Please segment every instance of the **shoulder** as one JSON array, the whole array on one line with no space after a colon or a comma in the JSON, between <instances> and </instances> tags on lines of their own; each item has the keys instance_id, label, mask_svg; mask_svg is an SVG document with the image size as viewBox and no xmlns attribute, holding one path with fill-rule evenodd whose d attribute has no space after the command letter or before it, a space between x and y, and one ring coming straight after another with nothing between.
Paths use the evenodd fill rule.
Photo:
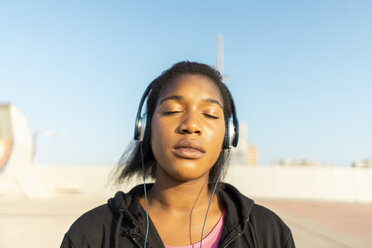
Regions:
<instances>
[{"instance_id":1,"label":"shoulder","mask_svg":"<svg viewBox=\"0 0 372 248\"><path fill-rule=\"evenodd\" d=\"M243 229L250 233L248 235L254 239L259 245L259 247L294 247L294 244L291 232L289 228L277 214L265 207L257 204L251 199L245 196L234 187L226 183L221 183L219 186L219 194L222 198L227 209L230 223L232 226L236 222ZM248 220L248 227L244 227L245 223L241 220Z\"/></svg>"},{"instance_id":2,"label":"shoulder","mask_svg":"<svg viewBox=\"0 0 372 248\"><path fill-rule=\"evenodd\" d=\"M134 187L130 192L124 193L120 191L116 193L114 197L109 199L107 203L97 207L81 215L71 226L64 237L61 248L88 247L109 247L114 242L115 236L115 230L120 220L121 212L127 213L127 219L121 221L121 225L124 226L128 225L134 218L132 214L139 212L141 209L137 198L140 193L141 187ZM130 209L130 211L124 211ZM133 210L133 213L129 212Z\"/></svg>"},{"instance_id":3,"label":"shoulder","mask_svg":"<svg viewBox=\"0 0 372 248\"><path fill-rule=\"evenodd\" d=\"M93 209L85 213L76 220L71 226L66 234L62 243L61 247L90 247L91 244L95 244L105 242L105 233L110 233L113 220L114 216L107 203ZM106 241L109 242L109 240Z\"/></svg>"},{"instance_id":4,"label":"shoulder","mask_svg":"<svg viewBox=\"0 0 372 248\"><path fill-rule=\"evenodd\" d=\"M268 226L268 224L272 224L269 226L280 227L284 229L289 229L286 225L281 219L278 215L269 209L263 206L259 205L255 203L252 208L250 216L252 221L256 221L258 225Z\"/></svg>"},{"instance_id":5,"label":"shoulder","mask_svg":"<svg viewBox=\"0 0 372 248\"><path fill-rule=\"evenodd\" d=\"M277 214L265 207L257 204L251 199L247 197L236 189L235 187L229 184L225 183L220 183L220 191L223 198L228 205L225 207L232 208L236 208L238 213L244 217L246 217L242 219L249 219L259 227L265 227L265 228L269 226L273 227L282 228L285 230L289 230L289 229Z\"/></svg>"},{"instance_id":6,"label":"shoulder","mask_svg":"<svg viewBox=\"0 0 372 248\"><path fill-rule=\"evenodd\" d=\"M259 244L262 244L259 246L270 247L294 247L293 236L292 238L291 230L277 214L265 207L254 203L250 215L250 223L254 231Z\"/></svg>"}]
</instances>

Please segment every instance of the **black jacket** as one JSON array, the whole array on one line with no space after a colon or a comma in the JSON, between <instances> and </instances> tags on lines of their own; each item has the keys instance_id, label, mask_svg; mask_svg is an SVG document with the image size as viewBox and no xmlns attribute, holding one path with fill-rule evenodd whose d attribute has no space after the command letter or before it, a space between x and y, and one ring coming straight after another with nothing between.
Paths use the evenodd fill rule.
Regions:
<instances>
[{"instance_id":1,"label":"black jacket","mask_svg":"<svg viewBox=\"0 0 372 248\"><path fill-rule=\"evenodd\" d=\"M143 194L143 184L133 188L129 193L117 192L114 198L109 199L108 204L100 206L84 214L74 222L66 234L60 248L102 248L107 247L118 248L143 247L146 228L146 215L138 200ZM238 190L229 184L219 183L216 193L226 209L225 220L222 235L220 240L219 247L226 247L230 248L237 247L263 248L280 247L290 248L295 246L290 230L280 218L276 214L262 206L256 204L250 199L241 194ZM155 227L150 219L150 226L147 247L151 248L164 247L161 239L157 232ZM150 188L152 184L146 186Z\"/></svg>"}]
</instances>

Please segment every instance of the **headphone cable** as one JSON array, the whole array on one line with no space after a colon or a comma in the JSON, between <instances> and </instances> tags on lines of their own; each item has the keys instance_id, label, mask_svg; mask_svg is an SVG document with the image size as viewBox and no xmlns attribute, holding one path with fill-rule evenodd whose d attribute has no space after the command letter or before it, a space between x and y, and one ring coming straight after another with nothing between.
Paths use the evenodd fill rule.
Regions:
<instances>
[{"instance_id":1,"label":"headphone cable","mask_svg":"<svg viewBox=\"0 0 372 248\"><path fill-rule=\"evenodd\" d=\"M209 202L206 214L203 225L201 234L200 247L201 248L202 248L202 243L204 230L207 218L209 211L213 198L214 194L216 190L217 185L221 176L222 172L226 162L229 157L230 153L230 149L228 149L228 153L220 170L218 177L216 181L211 195L210 202Z\"/></svg>"},{"instance_id":2,"label":"headphone cable","mask_svg":"<svg viewBox=\"0 0 372 248\"><path fill-rule=\"evenodd\" d=\"M141 159L142 165L142 169L143 183L144 187L145 203L146 221L146 231L144 244L144 248L148 247L147 246L147 242L149 230L149 219L147 205L147 193L145 179L145 173L144 162L142 146L142 140L139 145L140 145Z\"/></svg>"}]
</instances>

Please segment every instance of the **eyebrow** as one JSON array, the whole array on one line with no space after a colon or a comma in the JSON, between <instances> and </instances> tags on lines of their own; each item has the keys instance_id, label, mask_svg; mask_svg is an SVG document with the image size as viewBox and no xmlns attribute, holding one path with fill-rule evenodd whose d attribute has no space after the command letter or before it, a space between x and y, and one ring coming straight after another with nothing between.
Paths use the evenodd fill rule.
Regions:
<instances>
[{"instance_id":1,"label":"eyebrow","mask_svg":"<svg viewBox=\"0 0 372 248\"><path fill-rule=\"evenodd\" d=\"M172 100L181 101L185 99L181 96L176 95L172 95L167 97L166 97L161 100L159 104L161 104L166 101Z\"/></svg>"},{"instance_id":2,"label":"eyebrow","mask_svg":"<svg viewBox=\"0 0 372 248\"><path fill-rule=\"evenodd\" d=\"M180 101L184 100L184 97L177 95L172 95L167 97L166 97L161 100L159 104L162 104L163 102L171 100ZM206 99L202 99L202 101L210 103L219 105L222 109L223 109L223 108L220 102L217 100L210 98L204 98Z\"/></svg>"}]
</instances>

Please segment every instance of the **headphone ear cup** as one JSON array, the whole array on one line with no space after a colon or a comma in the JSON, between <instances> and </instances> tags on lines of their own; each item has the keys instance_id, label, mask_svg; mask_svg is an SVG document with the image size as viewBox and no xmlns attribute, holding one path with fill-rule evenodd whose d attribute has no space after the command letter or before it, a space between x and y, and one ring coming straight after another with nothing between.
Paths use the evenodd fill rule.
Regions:
<instances>
[{"instance_id":1,"label":"headphone ear cup","mask_svg":"<svg viewBox=\"0 0 372 248\"><path fill-rule=\"evenodd\" d=\"M234 134L233 135L231 139L231 144L233 147L237 147L239 138L239 123L235 118L232 122L232 127L231 125L232 131L230 132Z\"/></svg>"},{"instance_id":2,"label":"headphone ear cup","mask_svg":"<svg viewBox=\"0 0 372 248\"><path fill-rule=\"evenodd\" d=\"M141 140L145 143L149 143L148 142L150 138L151 124L151 119L147 114L146 112L143 116L144 120L144 129L143 140Z\"/></svg>"},{"instance_id":3,"label":"headphone ear cup","mask_svg":"<svg viewBox=\"0 0 372 248\"><path fill-rule=\"evenodd\" d=\"M140 117L136 124L135 135L135 139L143 142L146 137L147 119L147 113L144 113L142 117Z\"/></svg>"},{"instance_id":4,"label":"headphone ear cup","mask_svg":"<svg viewBox=\"0 0 372 248\"><path fill-rule=\"evenodd\" d=\"M225 122L225 132L223 144L223 149L228 149L230 146L229 142L230 140L230 118L228 118Z\"/></svg>"},{"instance_id":5,"label":"headphone ear cup","mask_svg":"<svg viewBox=\"0 0 372 248\"><path fill-rule=\"evenodd\" d=\"M237 145L236 129L235 129L236 127L230 117L226 120L225 131L225 136L223 144L223 149L228 149L232 147L232 146L236 147Z\"/></svg>"},{"instance_id":6,"label":"headphone ear cup","mask_svg":"<svg viewBox=\"0 0 372 248\"><path fill-rule=\"evenodd\" d=\"M143 141L145 141L149 136L149 121L147 117L147 113L144 113L141 117L142 109L146 99L150 93L154 82L153 80L147 87L141 98L138 108L137 112L136 117L134 132L134 140Z\"/></svg>"}]
</instances>

